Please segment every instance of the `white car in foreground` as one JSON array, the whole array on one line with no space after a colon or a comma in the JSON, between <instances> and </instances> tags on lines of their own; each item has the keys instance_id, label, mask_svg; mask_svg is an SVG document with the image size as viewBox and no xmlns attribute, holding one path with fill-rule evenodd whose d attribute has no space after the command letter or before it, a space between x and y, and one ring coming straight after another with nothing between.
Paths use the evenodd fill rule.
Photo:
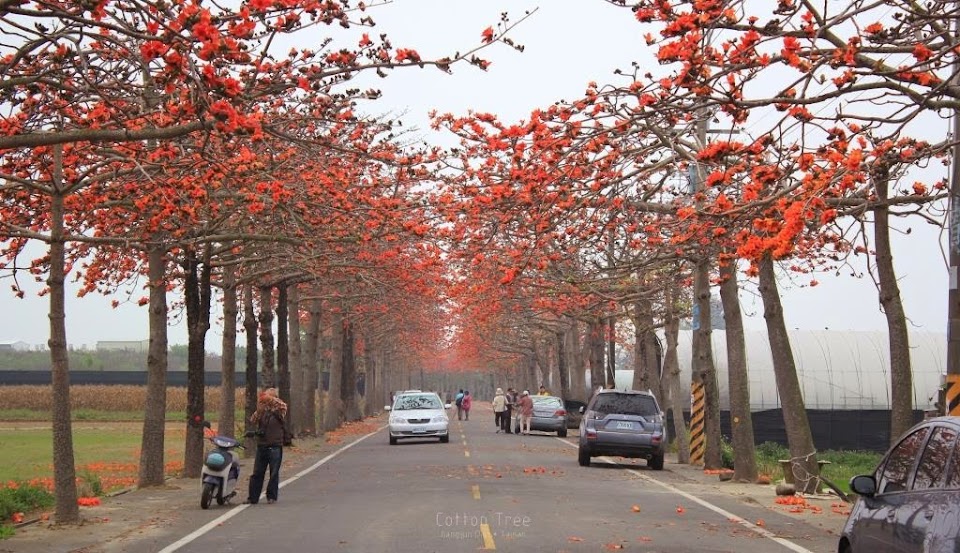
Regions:
<instances>
[{"instance_id":1,"label":"white car in foreground","mask_svg":"<svg viewBox=\"0 0 960 553\"><path fill-rule=\"evenodd\" d=\"M418 393L404 393L396 397L393 406L385 406L385 410L390 412L388 429L389 433L389 441L391 445L396 445L399 439L436 437L443 443L449 442L449 435L448 431L449 421L446 410L450 408L449 404L444 405L437 393L422 392Z\"/></svg>"}]
</instances>

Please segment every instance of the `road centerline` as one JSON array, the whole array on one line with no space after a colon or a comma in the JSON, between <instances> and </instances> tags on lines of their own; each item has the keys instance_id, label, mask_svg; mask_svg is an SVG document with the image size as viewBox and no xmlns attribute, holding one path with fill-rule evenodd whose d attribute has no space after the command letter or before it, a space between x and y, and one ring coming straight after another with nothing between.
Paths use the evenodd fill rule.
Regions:
<instances>
[{"instance_id":1,"label":"road centerline","mask_svg":"<svg viewBox=\"0 0 960 553\"><path fill-rule=\"evenodd\" d=\"M480 530L483 543L482 549L487 550L496 550L496 545L490 527L488 523L480 523Z\"/></svg>"}]
</instances>

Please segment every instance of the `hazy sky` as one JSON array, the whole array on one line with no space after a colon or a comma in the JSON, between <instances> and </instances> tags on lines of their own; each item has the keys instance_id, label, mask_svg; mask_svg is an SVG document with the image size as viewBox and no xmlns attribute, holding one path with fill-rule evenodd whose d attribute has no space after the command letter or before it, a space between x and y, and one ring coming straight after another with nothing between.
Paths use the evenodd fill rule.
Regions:
<instances>
[{"instance_id":1,"label":"hazy sky","mask_svg":"<svg viewBox=\"0 0 960 553\"><path fill-rule=\"evenodd\" d=\"M487 49L481 56L493 62L487 73L465 65L457 67L451 76L434 69L394 71L387 79L367 78L362 84L382 89L385 97L369 107L372 112L406 113L404 123L424 128L423 137L429 137L426 114L433 109L442 112L464 113L469 109L499 114L504 121L524 118L534 108L546 106L558 99L572 99L582 94L588 81L613 82L616 67L629 68L632 60L656 72L655 64L641 37L645 32L628 10L616 8L600 0L400 0L370 12L378 24L375 29L355 32L387 33L395 47L413 47L425 58L437 58L478 45L481 32L489 25L495 25L506 10L514 21L539 5L539 9L510 35L527 47L522 54L499 44ZM872 280L851 278L848 270L839 276L817 275L818 287L802 287L811 277L799 277L794 284L784 281L782 288L786 320L790 328L880 330L886 328ZM898 225L912 228L908 236L896 236L894 255L906 310L916 330L946 332L947 268L941 248L942 233L918 219ZM147 311L134 303L145 292L134 292L134 301L111 309L110 299L92 295L79 300L70 292L67 307L69 344L93 346L97 340L139 340L147 338ZM47 300L29 292L24 300L16 299L2 281L0 287L0 342L23 341L32 344L45 343L48 335ZM762 311L757 295L746 292L742 300L749 328L763 327ZM172 344L187 342L181 316L171 321L170 340ZM219 349L220 325L218 320L209 334L207 349Z\"/></svg>"}]
</instances>

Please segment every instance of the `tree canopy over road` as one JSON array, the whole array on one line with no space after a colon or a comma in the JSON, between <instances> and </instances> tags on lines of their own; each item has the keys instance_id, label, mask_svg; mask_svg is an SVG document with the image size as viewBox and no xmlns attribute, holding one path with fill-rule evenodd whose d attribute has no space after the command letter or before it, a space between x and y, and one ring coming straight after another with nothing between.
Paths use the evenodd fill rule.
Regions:
<instances>
[{"instance_id":1,"label":"tree canopy over road","mask_svg":"<svg viewBox=\"0 0 960 553\"><path fill-rule=\"evenodd\" d=\"M504 121L496 113L435 114L433 128L456 138L456 148L416 143L388 117L375 117L380 91L355 84L360 73L485 70L501 46L522 51L522 17L479 24L473 44L450 44L452 54L430 60L373 27L379 2L248 0L227 8L201 1L0 2L0 154L0 268L20 295L22 279L45 279L50 300L50 346L57 406L53 414L58 520L77 519L68 394L64 280L76 277L86 293L111 294L133 282L142 284L151 330L140 484L162 483L168 292L181 291L189 329L190 385L184 471L199 473L202 445L204 343L216 287L224 301L224 372L233 371L238 321L246 334L246 370L281 388L301 432L313 432L317 365L330 368L331 388L324 414L327 429L362 415L352 381L365 371L370 411L413 370L464 370L480 367L533 388L554 373L562 396L586 399L585 372L594 386L612 382L605 349L617 339L634 348L635 386L654 389L676 413L687 402L677 377L676 337L680 319L695 314L694 373L708 395L706 465L720 466L717 385L710 346L711 289L719 288L727 331L732 411L744 422L735 429L738 478L755 478L740 314L739 282L753 280L762 295L791 453L813 475L818 470L777 291L776 270L805 274L841 267L850 256L867 256L890 332L893 437L908 428L913 405L907 324L892 262L890 232L900 217L943 225L947 182L942 170L956 138L930 135L931 122L951 117L960 106L956 2L722 1L609 0L634 20L660 65L623 71L610 82L590 83L582 97L539 107L520 121ZM661 328L667 339L660 373L655 333ZM46 243L46 254L34 260L26 252L30 242ZM629 321L633 337L620 336L617 321Z\"/></svg>"}]
</instances>

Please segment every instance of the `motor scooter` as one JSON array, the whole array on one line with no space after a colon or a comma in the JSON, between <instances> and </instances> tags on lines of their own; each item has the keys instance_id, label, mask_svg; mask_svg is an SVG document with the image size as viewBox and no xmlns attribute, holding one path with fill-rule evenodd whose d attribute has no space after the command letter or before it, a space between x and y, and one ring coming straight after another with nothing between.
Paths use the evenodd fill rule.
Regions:
<instances>
[{"instance_id":1,"label":"motor scooter","mask_svg":"<svg viewBox=\"0 0 960 553\"><path fill-rule=\"evenodd\" d=\"M236 495L236 486L239 479L239 456L233 449L244 447L236 439L218 435L212 435L207 438L214 445L214 449L207 453L201 472L202 491L200 504L202 509L208 509L212 500L216 499L217 505L222 505ZM207 421L202 424L209 429L211 424Z\"/></svg>"}]
</instances>

